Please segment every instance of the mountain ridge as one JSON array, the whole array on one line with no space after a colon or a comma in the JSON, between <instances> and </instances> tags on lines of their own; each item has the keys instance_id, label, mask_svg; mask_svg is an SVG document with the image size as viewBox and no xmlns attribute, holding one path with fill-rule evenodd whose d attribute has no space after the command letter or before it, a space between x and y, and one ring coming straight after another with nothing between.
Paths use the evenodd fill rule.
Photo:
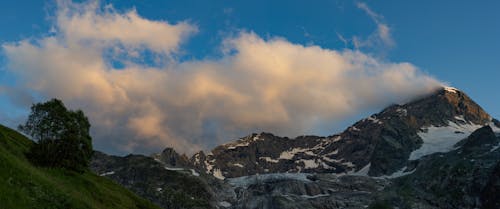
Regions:
<instances>
[{"instance_id":1,"label":"mountain ridge","mask_svg":"<svg viewBox=\"0 0 500 209\"><path fill-rule=\"evenodd\" d=\"M185 156L182 163L186 166L209 173L220 179L263 173L299 172L314 173L352 173L360 170L370 164L369 175L376 176L389 175L398 171L406 165L408 161L428 152L424 150L420 153L412 153L425 143L421 136L429 129L456 125L454 132L461 133L458 137L464 137L482 125L495 124L495 120L467 95L458 89L448 87L444 87L429 95L421 97L402 105L392 105L379 112L357 122L340 133L324 137L311 135L292 138L276 136L270 133L252 134L234 141L215 147L212 151L206 154L202 151L195 154L187 162ZM162 154L156 154L157 159ZM163 162L169 164L164 160L158 159Z\"/></svg>"}]
</instances>

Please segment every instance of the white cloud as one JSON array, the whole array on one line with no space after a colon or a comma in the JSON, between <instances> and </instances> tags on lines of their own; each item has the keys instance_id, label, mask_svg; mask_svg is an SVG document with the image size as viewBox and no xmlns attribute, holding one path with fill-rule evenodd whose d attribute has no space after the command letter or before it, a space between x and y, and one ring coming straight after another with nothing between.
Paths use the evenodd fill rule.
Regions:
<instances>
[{"instance_id":1,"label":"white cloud","mask_svg":"<svg viewBox=\"0 0 500 209\"><path fill-rule=\"evenodd\" d=\"M348 50L340 51L324 49L318 46L307 46L291 43L281 38L264 39L251 32L244 32L235 37L227 38L223 45L224 51L231 52L218 59L207 59L181 62L176 60L160 67L152 67L132 61L141 55L129 55L130 51L147 49L159 54L175 53L186 36L194 32L196 27L185 23L172 24L162 21L152 21L139 16L135 12L119 13L111 9L102 11L94 4L74 4L63 1L60 5L56 23L57 32L53 35L32 41L4 44L3 48L8 60L10 70L20 78L20 87L33 90L48 98L57 97L68 103L70 107L83 109L90 118L96 147L113 153L135 152L146 153L160 150L166 146L173 146L180 151L191 153L255 131L271 131L278 134L292 136L306 133L320 124L333 123L366 108L381 107L394 102L402 102L421 94L428 93L441 84L437 80L421 73L410 63L390 63L382 61L361 52ZM108 49L117 47L123 49L127 55L122 69L115 69L109 62ZM131 29L142 30L140 34L130 35ZM80 28L74 27L77 22L86 26Z\"/></svg>"},{"instance_id":2,"label":"white cloud","mask_svg":"<svg viewBox=\"0 0 500 209\"><path fill-rule=\"evenodd\" d=\"M376 13L370 8L369 8L367 4L362 2L357 2L356 5L359 9L361 9L375 21L378 23L383 17L380 15Z\"/></svg>"},{"instance_id":3,"label":"white cloud","mask_svg":"<svg viewBox=\"0 0 500 209\"><path fill-rule=\"evenodd\" d=\"M189 35L197 31L196 27L186 22L182 22L172 25L165 21L153 21L145 19L139 16L134 9L122 14L115 11L112 6L108 5L105 9L101 9L98 1L78 4L73 2L60 0L58 4L57 23L56 27L59 32L58 35L63 37L67 45L81 44L79 42L93 43L99 46L105 46L114 45L118 42L128 47L137 48L145 47L155 52L168 54L176 51L180 43Z\"/></svg>"},{"instance_id":4,"label":"white cloud","mask_svg":"<svg viewBox=\"0 0 500 209\"><path fill-rule=\"evenodd\" d=\"M383 16L375 12L365 3L361 2L357 2L356 5L359 9L363 10L375 23L377 27L374 33L369 36L369 37L365 39L358 37L353 37L353 42L354 46L358 49L363 48L370 48L377 47L390 48L396 45L392 37L391 32L391 28L384 21Z\"/></svg>"}]
</instances>

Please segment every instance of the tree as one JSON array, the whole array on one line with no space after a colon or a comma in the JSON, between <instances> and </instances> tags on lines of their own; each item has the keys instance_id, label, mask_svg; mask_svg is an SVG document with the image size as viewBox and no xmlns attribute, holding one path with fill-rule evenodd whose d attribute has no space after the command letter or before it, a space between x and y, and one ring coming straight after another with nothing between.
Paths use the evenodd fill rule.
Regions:
<instances>
[{"instance_id":1,"label":"tree","mask_svg":"<svg viewBox=\"0 0 500 209\"><path fill-rule=\"evenodd\" d=\"M30 114L25 124L19 126L19 130L32 137L36 142L31 148L27 154L28 159L37 165L51 167L61 167L77 171L84 171L88 166L93 152L92 143L92 139L89 133L90 125L88 119L81 110L68 110L63 103L63 102L57 99L53 99L44 103L39 103L32 105Z\"/></svg>"}]
</instances>

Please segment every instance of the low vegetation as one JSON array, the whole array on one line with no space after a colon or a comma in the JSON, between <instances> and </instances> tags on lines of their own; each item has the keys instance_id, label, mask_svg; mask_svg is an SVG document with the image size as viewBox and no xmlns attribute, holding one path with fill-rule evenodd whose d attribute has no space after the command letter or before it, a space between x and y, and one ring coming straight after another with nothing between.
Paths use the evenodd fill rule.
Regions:
<instances>
[{"instance_id":1,"label":"low vegetation","mask_svg":"<svg viewBox=\"0 0 500 209\"><path fill-rule=\"evenodd\" d=\"M132 208L141 209L158 208L150 202L139 197L108 179L104 177L97 176L86 169L82 169L82 163L77 167L66 166L66 162L60 161L62 166L47 166L35 165L30 162L26 156L27 153L32 153L33 149L37 146L34 142L17 132L4 126L0 125L0 182L0 208L16 209L19 208L75 209L87 209L100 208L104 209L121 208Z\"/></svg>"}]
</instances>

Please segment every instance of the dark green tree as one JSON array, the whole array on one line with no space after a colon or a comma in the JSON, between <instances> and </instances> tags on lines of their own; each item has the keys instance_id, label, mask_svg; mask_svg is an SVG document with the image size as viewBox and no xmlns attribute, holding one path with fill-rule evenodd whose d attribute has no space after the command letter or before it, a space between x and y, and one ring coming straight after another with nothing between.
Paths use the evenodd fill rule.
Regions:
<instances>
[{"instance_id":1,"label":"dark green tree","mask_svg":"<svg viewBox=\"0 0 500 209\"><path fill-rule=\"evenodd\" d=\"M39 103L32 105L30 114L25 124L19 126L19 130L32 137L35 141L35 143L27 154L28 159L33 163L40 166L55 167L61 167L77 171L83 171L88 168L89 162L93 152L91 135L89 134L90 124L88 119L81 110L68 110L63 103L63 102L57 99L53 99L44 103Z\"/></svg>"}]
</instances>

